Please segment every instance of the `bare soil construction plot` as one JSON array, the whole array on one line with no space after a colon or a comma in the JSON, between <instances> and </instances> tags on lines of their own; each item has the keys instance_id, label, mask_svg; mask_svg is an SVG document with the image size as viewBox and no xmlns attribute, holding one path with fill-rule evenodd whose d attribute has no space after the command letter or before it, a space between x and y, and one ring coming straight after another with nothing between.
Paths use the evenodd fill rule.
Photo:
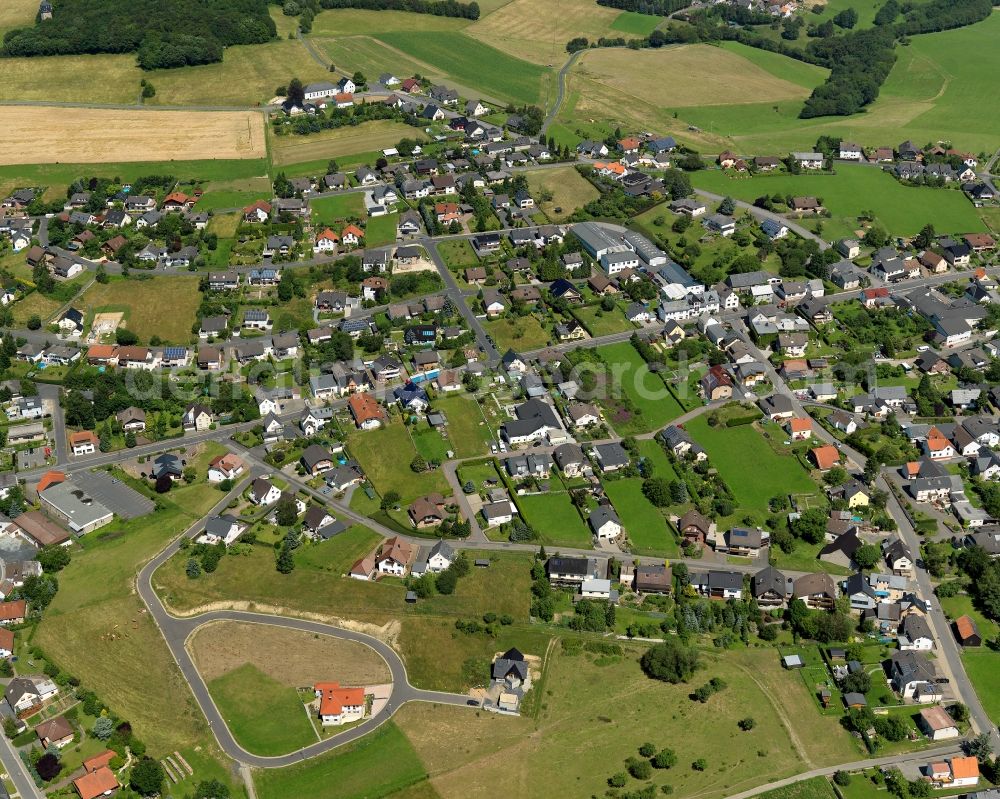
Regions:
<instances>
[{"instance_id":1,"label":"bare soil construction plot","mask_svg":"<svg viewBox=\"0 0 1000 799\"><path fill-rule=\"evenodd\" d=\"M264 157L266 151L263 114L253 112L204 112L95 109L9 106L3 109L5 149L4 163L95 163L162 160L253 159Z\"/></svg>"},{"instance_id":2,"label":"bare soil construction plot","mask_svg":"<svg viewBox=\"0 0 1000 799\"><path fill-rule=\"evenodd\" d=\"M378 653L363 644L262 624L226 621L213 623L198 629L187 644L197 667L206 682L225 675L245 664L251 664L270 677L292 687L305 687L320 681L337 681L345 685L369 685L391 682L388 666Z\"/></svg>"}]
</instances>

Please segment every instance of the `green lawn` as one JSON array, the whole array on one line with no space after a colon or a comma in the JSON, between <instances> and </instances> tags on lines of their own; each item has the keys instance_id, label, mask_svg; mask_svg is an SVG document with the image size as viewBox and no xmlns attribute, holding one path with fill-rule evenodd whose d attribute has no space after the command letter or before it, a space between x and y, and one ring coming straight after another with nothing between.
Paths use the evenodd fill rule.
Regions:
<instances>
[{"instance_id":1,"label":"green lawn","mask_svg":"<svg viewBox=\"0 0 1000 799\"><path fill-rule=\"evenodd\" d=\"M425 780L427 775L419 757L406 737L392 721L355 743L324 756L287 768L262 770L255 779L257 795L262 799L300 799L304 797L336 797L340 799L370 799L388 796Z\"/></svg>"},{"instance_id":2,"label":"green lawn","mask_svg":"<svg viewBox=\"0 0 1000 799\"><path fill-rule=\"evenodd\" d=\"M547 545L562 545L580 548L589 548L591 544L591 532L574 507L568 493L559 492L516 497L515 500L524 520L535 529L543 543Z\"/></svg>"},{"instance_id":3,"label":"green lawn","mask_svg":"<svg viewBox=\"0 0 1000 799\"><path fill-rule=\"evenodd\" d=\"M601 403L608 413L608 419L619 434L624 435L649 432L660 429L673 419L683 414L683 409L666 387L661 377L651 372L637 351L627 342L598 347L597 351L614 374L620 375L621 382L609 385L609 394ZM627 398L639 413L634 413L624 408L616 398L623 396Z\"/></svg>"},{"instance_id":4,"label":"green lawn","mask_svg":"<svg viewBox=\"0 0 1000 799\"><path fill-rule=\"evenodd\" d=\"M455 271L463 270L468 267L478 266L479 260L467 238L441 242L437 246L438 250L449 269Z\"/></svg>"},{"instance_id":5,"label":"green lawn","mask_svg":"<svg viewBox=\"0 0 1000 799\"><path fill-rule=\"evenodd\" d=\"M364 205L363 196L359 193L337 195L313 200L310 204L314 225L321 226L342 227L346 219L360 219L364 217Z\"/></svg>"},{"instance_id":6,"label":"green lawn","mask_svg":"<svg viewBox=\"0 0 1000 799\"><path fill-rule=\"evenodd\" d=\"M810 779L801 781L788 786L761 794L758 799L836 799L836 795L828 779L824 777L815 777Z\"/></svg>"},{"instance_id":7,"label":"green lawn","mask_svg":"<svg viewBox=\"0 0 1000 799\"><path fill-rule=\"evenodd\" d=\"M951 621L963 615L969 615L975 622L984 640L994 638L1000 635L1000 625L988 618L978 609L974 605L971 597L967 595L956 595L956 596L941 598L940 603L942 609Z\"/></svg>"},{"instance_id":8,"label":"green lawn","mask_svg":"<svg viewBox=\"0 0 1000 799\"><path fill-rule=\"evenodd\" d=\"M574 308L572 312L593 337L598 337L634 329L634 325L626 318L621 308L616 305L612 311L603 311L599 305Z\"/></svg>"},{"instance_id":9,"label":"green lawn","mask_svg":"<svg viewBox=\"0 0 1000 799\"><path fill-rule=\"evenodd\" d=\"M260 199L268 199L272 193L267 191L211 190L204 193L197 203L197 211L216 211L220 209L242 208Z\"/></svg>"},{"instance_id":10,"label":"green lawn","mask_svg":"<svg viewBox=\"0 0 1000 799\"><path fill-rule=\"evenodd\" d=\"M376 32L376 37L410 57L426 63L445 73L461 84L482 90L484 94L500 100L532 104L538 103L541 97L543 84L551 74L551 70L508 55L502 51L456 31L408 31Z\"/></svg>"},{"instance_id":11,"label":"green lawn","mask_svg":"<svg viewBox=\"0 0 1000 799\"><path fill-rule=\"evenodd\" d=\"M501 318L483 322L483 327L493 338L501 354L510 348L520 352L542 348L548 344L552 337L542 326L538 318L533 315L513 318Z\"/></svg>"},{"instance_id":12,"label":"green lawn","mask_svg":"<svg viewBox=\"0 0 1000 799\"><path fill-rule=\"evenodd\" d=\"M647 460L653 467L653 474L657 477L661 477L670 480L676 479L676 474L666 454L663 449L657 441L650 439L645 439L638 442L641 457Z\"/></svg>"},{"instance_id":13,"label":"green lawn","mask_svg":"<svg viewBox=\"0 0 1000 799\"><path fill-rule=\"evenodd\" d=\"M463 458L487 454L489 450L489 442L495 440L495 436L491 434L491 427L485 423L479 404L475 398L460 391L449 395L437 395L432 404L433 408L444 413L447 420L448 447L456 452L456 457Z\"/></svg>"},{"instance_id":14,"label":"green lawn","mask_svg":"<svg viewBox=\"0 0 1000 799\"><path fill-rule=\"evenodd\" d=\"M675 557L679 551L677 543L665 520L663 513L651 504L642 493L642 478L629 478L620 480L606 481L604 487L628 535L636 554Z\"/></svg>"},{"instance_id":15,"label":"green lawn","mask_svg":"<svg viewBox=\"0 0 1000 799\"><path fill-rule=\"evenodd\" d=\"M872 211L891 234L911 236L930 221L937 231L959 233L984 230L985 226L968 200L958 190L903 186L890 175L868 166L837 164L837 175L798 175L780 174L762 175L752 179L733 179L717 170L693 173L693 181L697 187L748 201L765 194L819 196L832 215L831 219L823 221L825 238L851 235L858 227L857 216L864 211Z\"/></svg>"},{"instance_id":16,"label":"green lawn","mask_svg":"<svg viewBox=\"0 0 1000 799\"><path fill-rule=\"evenodd\" d=\"M663 21L662 17L634 12L624 11L611 23L611 30L642 37L647 36Z\"/></svg>"},{"instance_id":17,"label":"green lawn","mask_svg":"<svg viewBox=\"0 0 1000 799\"><path fill-rule=\"evenodd\" d=\"M348 448L352 456L357 459L367 477L379 493L383 494L391 489L396 490L401 496L404 507L418 497L433 492L438 492L446 495L450 493L447 481L440 471L414 473L409 465L417 453L405 427L398 420L393 422L376 430L356 432L348 438ZM386 457L386 453L391 453L393 457Z\"/></svg>"},{"instance_id":18,"label":"green lawn","mask_svg":"<svg viewBox=\"0 0 1000 799\"><path fill-rule=\"evenodd\" d=\"M369 247L377 247L395 243L396 238L398 214L394 213L368 219L365 230L365 244Z\"/></svg>"},{"instance_id":19,"label":"green lawn","mask_svg":"<svg viewBox=\"0 0 1000 799\"><path fill-rule=\"evenodd\" d=\"M692 438L704 447L708 454L710 463L720 474L734 494L738 507L767 512L770 498L777 495L800 494L817 494L817 486L794 457L777 455L753 424L729 428L722 426L715 428L709 426L703 415L687 423L686 428ZM777 428L771 428L772 436L777 432Z\"/></svg>"},{"instance_id":20,"label":"green lawn","mask_svg":"<svg viewBox=\"0 0 1000 799\"><path fill-rule=\"evenodd\" d=\"M272 756L291 752L316 741L317 737L296 690L275 680L248 663L208 683L209 692L231 732L243 747L254 754Z\"/></svg>"},{"instance_id":21,"label":"green lawn","mask_svg":"<svg viewBox=\"0 0 1000 799\"><path fill-rule=\"evenodd\" d=\"M331 539L300 548L296 553L296 564L301 566L342 575L360 558L373 550L376 544L383 539L381 535L362 525L352 525L347 530Z\"/></svg>"},{"instance_id":22,"label":"green lawn","mask_svg":"<svg viewBox=\"0 0 1000 799\"><path fill-rule=\"evenodd\" d=\"M962 658L966 671L987 714L994 724L1000 724L1000 685L997 680L998 668L1000 668L1000 654L985 647L978 650L969 649L963 653Z\"/></svg>"}]
</instances>

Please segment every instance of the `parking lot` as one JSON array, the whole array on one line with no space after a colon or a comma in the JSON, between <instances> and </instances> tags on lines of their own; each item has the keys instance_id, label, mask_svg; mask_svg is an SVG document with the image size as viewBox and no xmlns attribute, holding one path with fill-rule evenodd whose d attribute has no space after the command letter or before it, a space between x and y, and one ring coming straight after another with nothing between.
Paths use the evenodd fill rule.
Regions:
<instances>
[{"instance_id":1,"label":"parking lot","mask_svg":"<svg viewBox=\"0 0 1000 799\"><path fill-rule=\"evenodd\" d=\"M151 513L155 508L155 503L105 471L88 471L75 474L73 479L83 490L118 516L124 519L130 519Z\"/></svg>"}]
</instances>

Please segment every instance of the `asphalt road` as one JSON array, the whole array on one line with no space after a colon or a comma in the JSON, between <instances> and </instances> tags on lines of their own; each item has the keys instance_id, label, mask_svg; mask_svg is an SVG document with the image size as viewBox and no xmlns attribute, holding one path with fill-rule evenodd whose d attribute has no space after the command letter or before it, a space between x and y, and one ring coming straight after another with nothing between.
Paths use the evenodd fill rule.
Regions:
<instances>
[{"instance_id":1,"label":"asphalt road","mask_svg":"<svg viewBox=\"0 0 1000 799\"><path fill-rule=\"evenodd\" d=\"M3 765L3 769L8 775L13 783L21 799L44 799L44 795L35 785L33 779L29 776L19 755L14 749L9 739L4 735L0 735L1 742L0 747L0 761Z\"/></svg>"},{"instance_id":2,"label":"asphalt road","mask_svg":"<svg viewBox=\"0 0 1000 799\"><path fill-rule=\"evenodd\" d=\"M436 692L417 689L410 685L403 661L391 647L374 637L328 624L300 619L233 610L215 611L185 618L176 617L167 612L152 586L152 576L156 569L177 552L183 538L194 538L204 529L204 521L200 520L147 563L139 573L137 583L138 593L149 610L223 751L242 764L263 768L283 767L305 760L361 738L384 723L406 702L419 701L468 706L469 695ZM237 742L214 702L186 647L186 642L199 627L215 621L239 621L275 626L328 636L363 644L372 648L384 659L390 671L393 685L388 702L378 714L341 733L286 755L271 757L258 756L247 751ZM219 502L208 515L224 512L232 496L238 496L261 471L256 469Z\"/></svg>"}]
</instances>

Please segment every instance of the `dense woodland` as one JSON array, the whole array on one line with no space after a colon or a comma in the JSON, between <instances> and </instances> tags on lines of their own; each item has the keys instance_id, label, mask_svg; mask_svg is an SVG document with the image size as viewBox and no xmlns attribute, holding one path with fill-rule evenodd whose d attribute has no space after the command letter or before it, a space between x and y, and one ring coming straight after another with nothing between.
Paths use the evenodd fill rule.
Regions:
<instances>
[{"instance_id":1,"label":"dense woodland","mask_svg":"<svg viewBox=\"0 0 1000 799\"><path fill-rule=\"evenodd\" d=\"M320 5L325 9L351 8L373 10L386 10L403 11L441 16L464 18L474 20L478 19L480 15L480 8L477 2L462 3L455 0L320 0Z\"/></svg>"},{"instance_id":2,"label":"dense woodland","mask_svg":"<svg viewBox=\"0 0 1000 799\"><path fill-rule=\"evenodd\" d=\"M276 37L276 27L269 15L267 0L172 0L168 4L157 0L58 0L53 19L42 21L33 27L10 30L4 37L3 54L10 56L31 56L136 52L142 69L168 68L221 61L223 48L230 45L263 43Z\"/></svg>"},{"instance_id":3,"label":"dense woodland","mask_svg":"<svg viewBox=\"0 0 1000 799\"><path fill-rule=\"evenodd\" d=\"M667 16L690 5L689 0L597 0L599 5L623 10L659 16Z\"/></svg>"}]
</instances>

